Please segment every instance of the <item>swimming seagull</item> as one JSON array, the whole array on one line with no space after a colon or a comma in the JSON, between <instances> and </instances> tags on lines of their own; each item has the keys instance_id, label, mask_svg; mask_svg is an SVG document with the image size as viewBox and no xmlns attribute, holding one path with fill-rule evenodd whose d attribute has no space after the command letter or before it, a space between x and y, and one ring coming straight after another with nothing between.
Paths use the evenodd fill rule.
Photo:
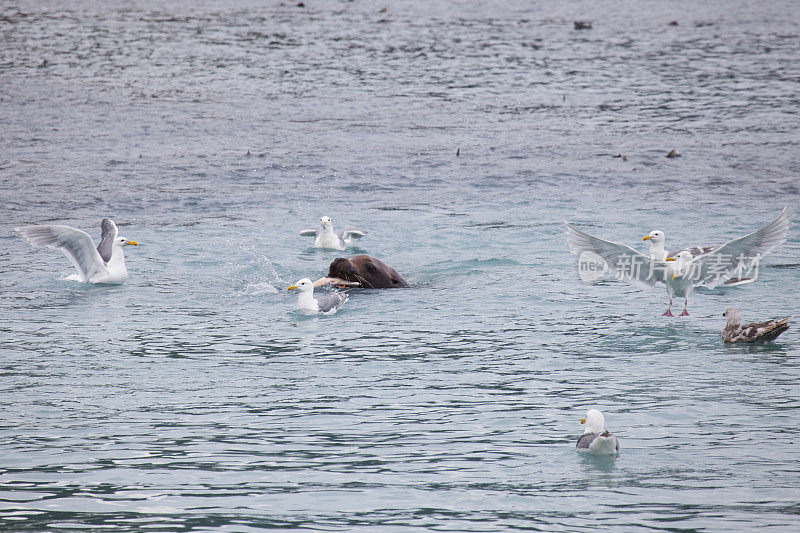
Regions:
<instances>
[{"instance_id":1,"label":"swimming seagull","mask_svg":"<svg viewBox=\"0 0 800 533\"><path fill-rule=\"evenodd\" d=\"M739 312L734 308L728 308L722 315L727 318L727 322L722 332L722 340L726 343L751 343L772 341L789 328L788 321L790 317L779 319L773 319L763 322L755 323L741 324Z\"/></svg>"},{"instance_id":2,"label":"swimming seagull","mask_svg":"<svg viewBox=\"0 0 800 533\"><path fill-rule=\"evenodd\" d=\"M347 294L338 292L325 295L314 296L314 284L309 278L303 278L295 284L288 287L287 290L298 290L297 310L316 313L331 314L335 313L347 300L349 296Z\"/></svg>"},{"instance_id":3,"label":"swimming seagull","mask_svg":"<svg viewBox=\"0 0 800 533\"><path fill-rule=\"evenodd\" d=\"M619 451L619 442L617 438L605 428L605 423L603 414L599 410L591 409L586 412L586 417L580 420L581 424L586 423L586 428L583 435L577 440L576 449L579 451L586 451L598 455L616 455Z\"/></svg>"},{"instance_id":4,"label":"swimming seagull","mask_svg":"<svg viewBox=\"0 0 800 533\"><path fill-rule=\"evenodd\" d=\"M604 260L609 270L616 278L632 282L640 286L654 287L656 283L666 283L669 276L670 282L666 289L672 299L673 295L683 296L688 301L689 294L694 287L702 285L712 289L732 278L741 278L743 273L756 268L761 258L785 241L788 233L791 214L787 206L777 218L762 228L748 235L730 241L708 253L692 258L687 250L674 266L669 264L670 257L664 261L654 260L626 245L601 239L581 231L564 221L567 241L573 253L580 255L586 252L592 252ZM669 308L663 316L673 316Z\"/></svg>"},{"instance_id":5,"label":"swimming seagull","mask_svg":"<svg viewBox=\"0 0 800 533\"><path fill-rule=\"evenodd\" d=\"M678 253L684 250L690 253L693 258L708 253L719 247L718 245L714 246L694 246L686 248L682 250L673 250L667 251L665 248L665 233L660 230L652 230L649 234L642 237L642 241L649 241L649 248L648 255L653 259L660 261L664 261L669 257L677 257ZM723 282L727 286L736 286L745 284L754 281L752 278L732 278Z\"/></svg>"},{"instance_id":6,"label":"swimming seagull","mask_svg":"<svg viewBox=\"0 0 800 533\"><path fill-rule=\"evenodd\" d=\"M101 223L101 240L96 249L91 237L86 233L78 229L63 225L31 225L15 228L14 232L33 246L46 246L59 249L68 257L78 271L78 279L83 282L113 284L121 284L127 279L128 275L124 260L123 247L127 245L138 245L138 243L118 236L117 225L110 218L104 218Z\"/></svg>"},{"instance_id":7,"label":"swimming seagull","mask_svg":"<svg viewBox=\"0 0 800 533\"><path fill-rule=\"evenodd\" d=\"M352 245L355 240L369 234L367 231L357 228L352 228L335 232L330 218L324 215L321 219L321 227L318 229L305 229L299 232L301 236L315 236L314 248L345 250L347 246Z\"/></svg>"}]
</instances>

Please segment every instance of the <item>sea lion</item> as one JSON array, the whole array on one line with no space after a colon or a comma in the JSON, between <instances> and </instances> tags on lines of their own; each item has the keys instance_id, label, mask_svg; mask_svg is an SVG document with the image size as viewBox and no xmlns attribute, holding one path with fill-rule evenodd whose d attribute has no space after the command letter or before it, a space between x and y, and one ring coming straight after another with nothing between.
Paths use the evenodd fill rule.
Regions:
<instances>
[{"instance_id":1,"label":"sea lion","mask_svg":"<svg viewBox=\"0 0 800 533\"><path fill-rule=\"evenodd\" d=\"M410 286L395 269L376 258L366 255L356 255L345 258L336 258L330 264L327 276L314 282L314 286L319 286L331 283L338 285L360 286L364 288L394 288Z\"/></svg>"}]
</instances>

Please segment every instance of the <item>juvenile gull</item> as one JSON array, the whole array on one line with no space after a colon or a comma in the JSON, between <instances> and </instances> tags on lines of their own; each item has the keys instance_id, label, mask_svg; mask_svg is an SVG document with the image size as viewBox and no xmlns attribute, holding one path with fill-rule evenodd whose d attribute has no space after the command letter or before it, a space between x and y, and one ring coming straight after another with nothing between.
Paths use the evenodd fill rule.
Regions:
<instances>
[{"instance_id":1,"label":"juvenile gull","mask_svg":"<svg viewBox=\"0 0 800 533\"><path fill-rule=\"evenodd\" d=\"M321 226L317 229L305 229L300 231L301 236L315 236L314 247L317 248L341 250L345 250L347 246L352 245L355 240L369 234L366 231L358 228L352 228L335 232L330 218L324 215L321 219Z\"/></svg>"},{"instance_id":2,"label":"juvenile gull","mask_svg":"<svg viewBox=\"0 0 800 533\"><path fill-rule=\"evenodd\" d=\"M128 276L124 260L123 246L139 244L135 241L131 241L119 236L116 224L110 219L104 218L101 223L101 240L96 249L91 237L83 231L64 225L32 225L15 228L15 233L34 246L46 246L59 249L68 257L78 271L78 279L83 282L113 284L122 284Z\"/></svg>"},{"instance_id":3,"label":"juvenile gull","mask_svg":"<svg viewBox=\"0 0 800 533\"><path fill-rule=\"evenodd\" d=\"M584 451L592 453L596 455L616 455L619 451L619 442L617 438L605 428L605 423L603 414L599 410L591 409L586 412L586 417L580 420L581 424L586 423L586 428L583 435L577 440L576 449L579 451Z\"/></svg>"},{"instance_id":4,"label":"juvenile gull","mask_svg":"<svg viewBox=\"0 0 800 533\"><path fill-rule=\"evenodd\" d=\"M288 287L287 290L298 290L297 310L315 313L332 314L336 312L347 300L349 296L347 294L338 292L324 295L314 295L314 284L309 278L303 278L295 284Z\"/></svg>"},{"instance_id":5,"label":"juvenile gull","mask_svg":"<svg viewBox=\"0 0 800 533\"><path fill-rule=\"evenodd\" d=\"M728 308L722 315L727 318L727 322L722 332L722 340L726 343L751 343L772 341L789 328L788 321L790 317L779 319L772 319L764 322L741 324L739 312L734 308Z\"/></svg>"},{"instance_id":6,"label":"juvenile gull","mask_svg":"<svg viewBox=\"0 0 800 533\"><path fill-rule=\"evenodd\" d=\"M762 228L746 236L732 240L706 254L693 258L687 250L677 264L672 265L666 260L660 261L640 253L629 246L601 239L579 230L565 221L567 241L573 253L580 255L585 252L592 252L604 260L609 270L616 278L632 282L638 285L651 287L660 282L667 284L667 276L672 283L666 288L671 297L675 295L682 296L688 300L688 295L694 287L703 285L709 288L714 288L733 278L741 279L743 274L757 266L761 258L786 240L791 216L787 206L777 218ZM672 316L669 308L664 316Z\"/></svg>"}]
</instances>

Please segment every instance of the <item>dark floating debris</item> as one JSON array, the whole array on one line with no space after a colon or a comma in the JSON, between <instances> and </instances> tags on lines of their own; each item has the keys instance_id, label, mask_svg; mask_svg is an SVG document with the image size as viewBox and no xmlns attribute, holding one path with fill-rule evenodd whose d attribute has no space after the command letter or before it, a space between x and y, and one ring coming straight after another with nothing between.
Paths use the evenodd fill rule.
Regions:
<instances>
[{"instance_id":1,"label":"dark floating debris","mask_svg":"<svg viewBox=\"0 0 800 533\"><path fill-rule=\"evenodd\" d=\"M305 4L303 2L299 2L296 7L301 8L305 7Z\"/></svg>"},{"instance_id":2,"label":"dark floating debris","mask_svg":"<svg viewBox=\"0 0 800 533\"><path fill-rule=\"evenodd\" d=\"M695 23L695 27L700 27L713 26L714 24L713 22L701 21L696 21Z\"/></svg>"},{"instance_id":3,"label":"dark floating debris","mask_svg":"<svg viewBox=\"0 0 800 533\"><path fill-rule=\"evenodd\" d=\"M384 7L377 12L381 13L386 13L387 11L387 7Z\"/></svg>"},{"instance_id":4,"label":"dark floating debris","mask_svg":"<svg viewBox=\"0 0 800 533\"><path fill-rule=\"evenodd\" d=\"M592 22L588 21L574 21L574 29L577 30L587 30L592 29Z\"/></svg>"},{"instance_id":5,"label":"dark floating debris","mask_svg":"<svg viewBox=\"0 0 800 533\"><path fill-rule=\"evenodd\" d=\"M621 158L623 162L624 161L627 161L627 156L625 155L619 154L615 156L612 157L617 158Z\"/></svg>"},{"instance_id":6,"label":"dark floating debris","mask_svg":"<svg viewBox=\"0 0 800 533\"><path fill-rule=\"evenodd\" d=\"M664 157L670 158L674 158L681 157L681 155L674 149L673 149Z\"/></svg>"},{"instance_id":7,"label":"dark floating debris","mask_svg":"<svg viewBox=\"0 0 800 533\"><path fill-rule=\"evenodd\" d=\"M457 150L456 155L456 157L459 157L460 155L460 146Z\"/></svg>"},{"instance_id":8,"label":"dark floating debris","mask_svg":"<svg viewBox=\"0 0 800 533\"><path fill-rule=\"evenodd\" d=\"M670 26L678 26L679 24L675 19L668 24Z\"/></svg>"}]
</instances>

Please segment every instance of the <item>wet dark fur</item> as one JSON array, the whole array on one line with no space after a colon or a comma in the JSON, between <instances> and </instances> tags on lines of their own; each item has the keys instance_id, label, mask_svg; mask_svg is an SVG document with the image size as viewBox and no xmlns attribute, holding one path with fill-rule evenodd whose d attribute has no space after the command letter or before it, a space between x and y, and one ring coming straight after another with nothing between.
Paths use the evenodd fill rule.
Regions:
<instances>
[{"instance_id":1,"label":"wet dark fur","mask_svg":"<svg viewBox=\"0 0 800 533\"><path fill-rule=\"evenodd\" d=\"M390 266L375 258L367 255L357 255L346 258L337 258L329 265L328 277L339 278L349 281L358 282L365 288L386 288L409 287L408 283Z\"/></svg>"}]
</instances>

